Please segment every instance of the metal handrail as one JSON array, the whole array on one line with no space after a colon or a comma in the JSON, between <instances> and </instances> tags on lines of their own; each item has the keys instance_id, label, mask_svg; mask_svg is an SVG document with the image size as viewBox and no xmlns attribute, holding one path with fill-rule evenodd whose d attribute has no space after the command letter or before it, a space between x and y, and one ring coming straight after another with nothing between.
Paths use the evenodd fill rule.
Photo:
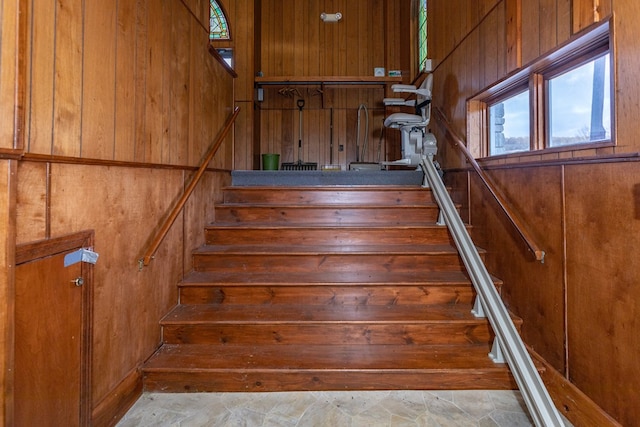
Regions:
<instances>
[{"instance_id":1,"label":"metal handrail","mask_svg":"<svg viewBox=\"0 0 640 427\"><path fill-rule=\"evenodd\" d=\"M504 195L493 183L477 162L474 157L467 148L464 141L455 131L450 124L442 111L438 108L433 108L440 122L453 139L456 147L460 150L476 172L499 206L507 217L530 250L535 256L538 261L544 263L545 253L535 242L524 226L523 223L517 215L509 209Z\"/></svg>"},{"instance_id":2,"label":"metal handrail","mask_svg":"<svg viewBox=\"0 0 640 427\"><path fill-rule=\"evenodd\" d=\"M490 355L495 360L503 356L513 375L536 426L561 426L565 425L550 396L503 302L500 297L488 272L463 222L438 173L431 156L422 161L421 166L425 174L425 184L431 189L446 224L449 229L478 296L481 307L474 311L477 316L486 315L495 333L494 349Z\"/></svg>"},{"instance_id":3,"label":"metal handrail","mask_svg":"<svg viewBox=\"0 0 640 427\"><path fill-rule=\"evenodd\" d=\"M216 153L229 132L239 113L240 108L236 106L234 110L227 120L221 132L218 137L210 147L206 156L199 168L181 197L169 215L166 219L144 254L138 261L140 270L149 265L155 254L158 248L176 219L180 212L184 207L190 196L203 175L208 165Z\"/></svg>"}]
</instances>

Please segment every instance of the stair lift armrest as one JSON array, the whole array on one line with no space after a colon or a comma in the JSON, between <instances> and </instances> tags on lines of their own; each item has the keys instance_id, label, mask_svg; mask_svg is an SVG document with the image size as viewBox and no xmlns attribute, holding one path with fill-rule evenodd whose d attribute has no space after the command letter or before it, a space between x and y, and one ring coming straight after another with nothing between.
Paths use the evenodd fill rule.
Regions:
<instances>
[{"instance_id":1,"label":"stair lift armrest","mask_svg":"<svg viewBox=\"0 0 640 427\"><path fill-rule=\"evenodd\" d=\"M391 89L396 93L402 92L415 93L416 89L418 88L414 85L396 84L395 84L391 86Z\"/></svg>"},{"instance_id":2,"label":"stair lift armrest","mask_svg":"<svg viewBox=\"0 0 640 427\"><path fill-rule=\"evenodd\" d=\"M382 103L386 106L407 106L412 107L416 105L416 101L414 100L406 100L402 98L384 98Z\"/></svg>"}]
</instances>

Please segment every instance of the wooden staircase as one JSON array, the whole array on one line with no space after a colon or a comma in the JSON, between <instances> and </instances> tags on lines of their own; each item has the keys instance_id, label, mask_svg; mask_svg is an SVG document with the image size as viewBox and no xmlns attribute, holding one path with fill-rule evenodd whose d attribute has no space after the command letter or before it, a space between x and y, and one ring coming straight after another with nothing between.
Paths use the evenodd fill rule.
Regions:
<instances>
[{"instance_id":1,"label":"wooden staircase","mask_svg":"<svg viewBox=\"0 0 640 427\"><path fill-rule=\"evenodd\" d=\"M446 227L436 224L438 210L429 191L416 186L334 186L326 187L230 187L224 190L224 203L216 207L216 222L206 228L206 245L193 252L194 271L179 284L180 302L162 321L163 344L144 366L144 386L147 391L189 392L208 391L376 390L393 389L513 389L516 385L506 365L493 363L488 356L494 335L486 319L476 319L470 312L475 294Z\"/></svg>"}]
</instances>

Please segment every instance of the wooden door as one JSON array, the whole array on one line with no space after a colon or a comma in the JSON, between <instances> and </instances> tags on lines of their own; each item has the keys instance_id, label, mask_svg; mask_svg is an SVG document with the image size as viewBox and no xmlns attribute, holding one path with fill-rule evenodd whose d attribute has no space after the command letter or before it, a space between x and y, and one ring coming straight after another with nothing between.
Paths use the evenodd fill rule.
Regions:
<instances>
[{"instance_id":1,"label":"wooden door","mask_svg":"<svg viewBox=\"0 0 640 427\"><path fill-rule=\"evenodd\" d=\"M16 268L15 329L14 426L78 426L88 424L89 396L88 371L88 299L90 283L90 270L84 262L64 267L64 256L80 248L78 236L72 236L66 241L62 239L44 241L17 252L24 255ZM76 280L81 278L82 286Z\"/></svg>"}]
</instances>

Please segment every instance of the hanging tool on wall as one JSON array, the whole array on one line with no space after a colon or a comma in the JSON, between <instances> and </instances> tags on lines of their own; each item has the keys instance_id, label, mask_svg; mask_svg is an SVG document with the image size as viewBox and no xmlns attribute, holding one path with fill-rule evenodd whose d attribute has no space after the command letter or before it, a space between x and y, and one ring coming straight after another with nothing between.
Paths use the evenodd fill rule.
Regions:
<instances>
[{"instance_id":1,"label":"hanging tool on wall","mask_svg":"<svg viewBox=\"0 0 640 427\"><path fill-rule=\"evenodd\" d=\"M298 161L295 163L282 163L282 170L317 170L317 163L304 163L302 160L302 146L303 124L303 110L305 103L305 99L297 99L297 105L299 112L299 130L298 153Z\"/></svg>"}]
</instances>

